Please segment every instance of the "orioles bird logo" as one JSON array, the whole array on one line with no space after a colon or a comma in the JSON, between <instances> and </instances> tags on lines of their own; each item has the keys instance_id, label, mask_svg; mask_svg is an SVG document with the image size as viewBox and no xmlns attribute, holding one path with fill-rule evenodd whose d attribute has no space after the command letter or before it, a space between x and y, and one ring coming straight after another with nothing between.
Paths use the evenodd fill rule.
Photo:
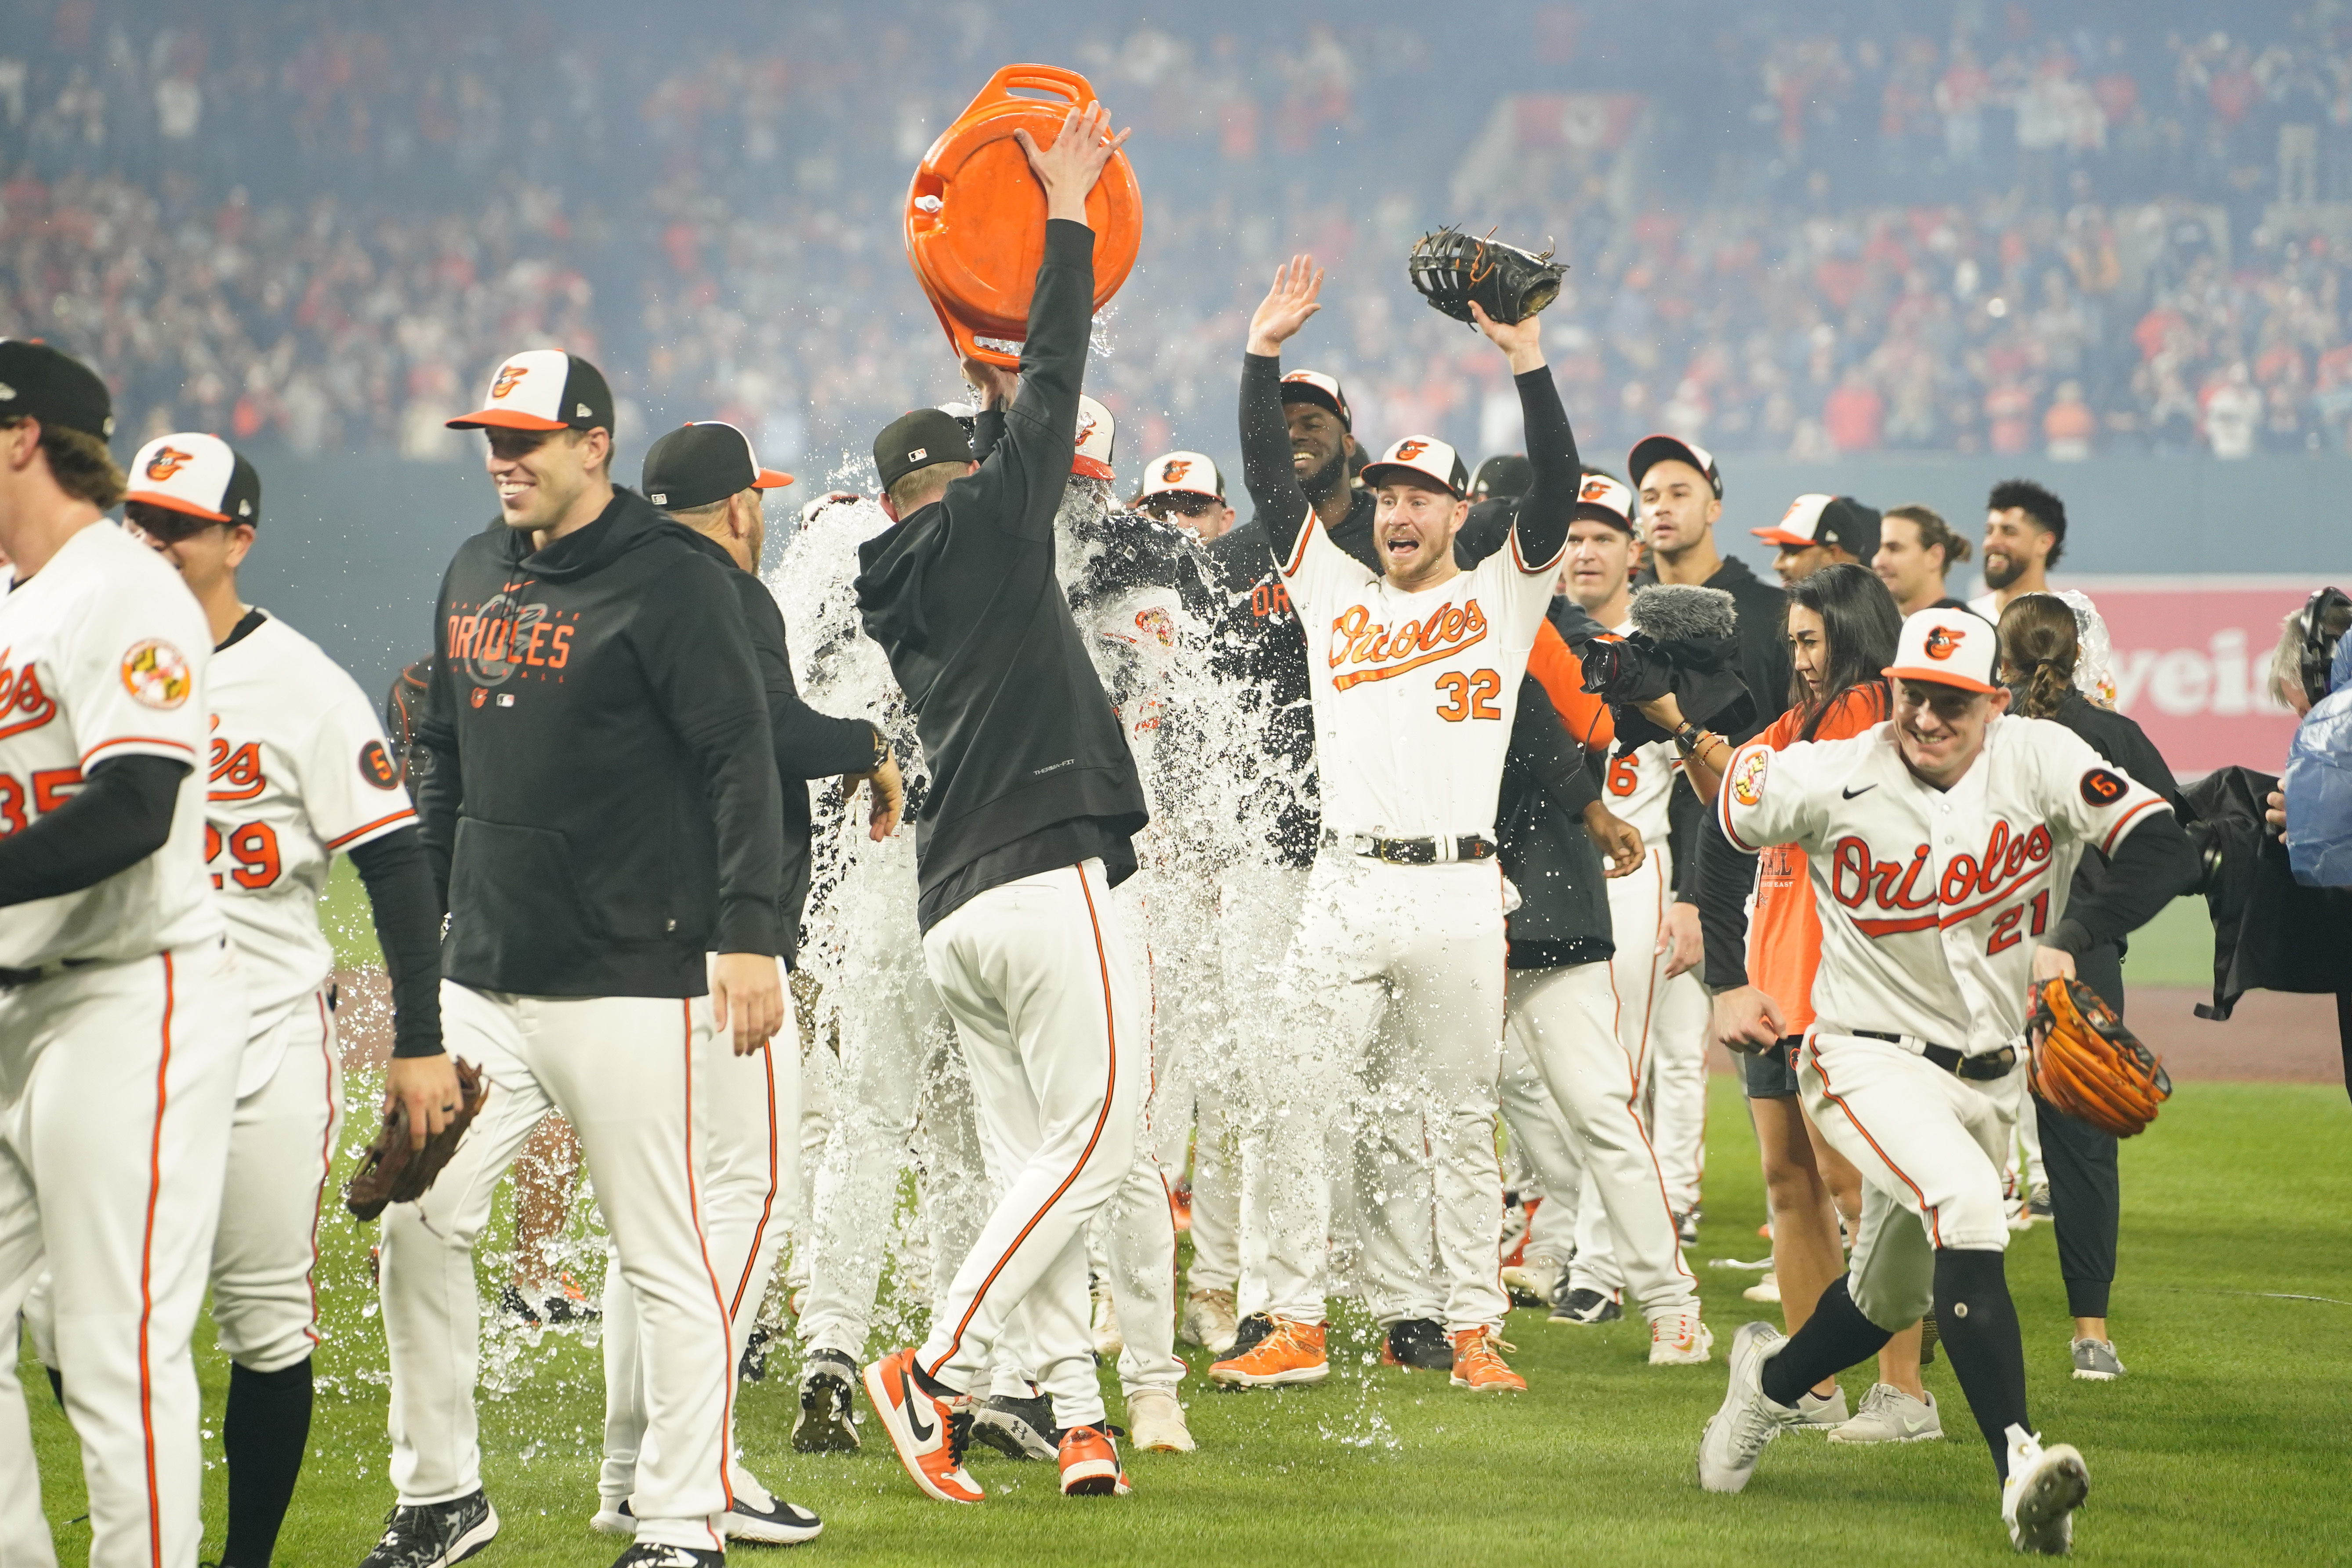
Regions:
<instances>
[{"instance_id":1,"label":"orioles bird logo","mask_svg":"<svg viewBox=\"0 0 2352 1568\"><path fill-rule=\"evenodd\" d=\"M1089 439L1096 426L1097 422L1091 412L1081 411L1076 439L1077 445L1082 446Z\"/></svg>"},{"instance_id":2,"label":"orioles bird logo","mask_svg":"<svg viewBox=\"0 0 2352 1568\"><path fill-rule=\"evenodd\" d=\"M1160 478L1163 484L1173 485L1181 480L1192 466L1189 459L1171 459L1163 465Z\"/></svg>"},{"instance_id":3,"label":"orioles bird logo","mask_svg":"<svg viewBox=\"0 0 2352 1568\"><path fill-rule=\"evenodd\" d=\"M160 481L168 479L193 458L191 454L166 446L159 449L145 467L145 474L149 479Z\"/></svg>"},{"instance_id":4,"label":"orioles bird logo","mask_svg":"<svg viewBox=\"0 0 2352 1568\"><path fill-rule=\"evenodd\" d=\"M1400 443L1394 450L1392 460L1400 462L1410 462L1428 449L1429 443L1417 439L1409 439Z\"/></svg>"},{"instance_id":5,"label":"orioles bird logo","mask_svg":"<svg viewBox=\"0 0 2352 1568\"><path fill-rule=\"evenodd\" d=\"M1947 627L1939 625L1929 630L1924 647L1927 657L1939 661L1950 658L1957 651L1960 643L1967 634L1964 630Z\"/></svg>"},{"instance_id":6,"label":"orioles bird logo","mask_svg":"<svg viewBox=\"0 0 2352 1568\"><path fill-rule=\"evenodd\" d=\"M502 399L509 394L521 378L529 374L529 367L507 365L501 367L490 389L490 396L494 399Z\"/></svg>"},{"instance_id":7,"label":"orioles bird logo","mask_svg":"<svg viewBox=\"0 0 2352 1568\"><path fill-rule=\"evenodd\" d=\"M1608 496L1612 488L1608 480L1596 476L1586 479L1580 495L1580 500L1586 501L1601 501Z\"/></svg>"}]
</instances>

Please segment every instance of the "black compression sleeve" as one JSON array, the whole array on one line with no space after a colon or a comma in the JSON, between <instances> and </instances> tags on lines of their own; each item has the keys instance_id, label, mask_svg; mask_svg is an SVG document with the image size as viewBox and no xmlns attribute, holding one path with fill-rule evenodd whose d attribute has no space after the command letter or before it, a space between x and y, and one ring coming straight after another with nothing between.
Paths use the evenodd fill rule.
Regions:
<instances>
[{"instance_id":1,"label":"black compression sleeve","mask_svg":"<svg viewBox=\"0 0 2352 1568\"><path fill-rule=\"evenodd\" d=\"M1549 366L1539 366L1515 378L1521 403L1528 458L1535 473L1534 483L1519 505L1514 527L1519 559L1528 565L1555 561L1564 548L1582 480L1582 469L1574 437Z\"/></svg>"},{"instance_id":2,"label":"black compression sleeve","mask_svg":"<svg viewBox=\"0 0 2352 1568\"><path fill-rule=\"evenodd\" d=\"M1678 902L1696 902L1697 848L1702 822L1710 815L1705 803L1699 800L1685 773L1677 773L1671 787L1669 800L1669 839L1674 868L1673 890Z\"/></svg>"},{"instance_id":3,"label":"black compression sleeve","mask_svg":"<svg viewBox=\"0 0 2352 1568\"><path fill-rule=\"evenodd\" d=\"M443 1051L438 993L441 913L421 836L415 827L405 826L347 851L370 896L375 930L385 959L393 993L395 1057L430 1057Z\"/></svg>"},{"instance_id":4,"label":"black compression sleeve","mask_svg":"<svg viewBox=\"0 0 2352 1568\"><path fill-rule=\"evenodd\" d=\"M2078 955L2096 946L2116 941L2149 921L2174 899L2190 890L2202 879L2200 859L2182 827L2170 814L2150 814L2109 856L2106 872L2092 899L2072 908L2052 931L2047 944Z\"/></svg>"},{"instance_id":5,"label":"black compression sleeve","mask_svg":"<svg viewBox=\"0 0 2352 1568\"><path fill-rule=\"evenodd\" d=\"M169 837L180 782L191 771L186 763L158 756L142 754L111 758L96 765L72 797L0 842L0 906L11 906L85 889L137 864L161 848Z\"/></svg>"},{"instance_id":6,"label":"black compression sleeve","mask_svg":"<svg viewBox=\"0 0 2352 1568\"><path fill-rule=\"evenodd\" d=\"M1748 983L1745 961L1747 930L1746 900L1754 887L1758 858L1737 849L1725 837L1714 812L1702 812L1697 839L1696 887L1705 950L1705 981L1711 990L1736 988Z\"/></svg>"},{"instance_id":7,"label":"black compression sleeve","mask_svg":"<svg viewBox=\"0 0 2352 1568\"><path fill-rule=\"evenodd\" d=\"M1258 521L1265 531L1276 566L1289 562L1312 510L1295 473L1286 421L1281 400L1280 358L1244 353L1240 391L1240 428L1244 479Z\"/></svg>"}]
</instances>

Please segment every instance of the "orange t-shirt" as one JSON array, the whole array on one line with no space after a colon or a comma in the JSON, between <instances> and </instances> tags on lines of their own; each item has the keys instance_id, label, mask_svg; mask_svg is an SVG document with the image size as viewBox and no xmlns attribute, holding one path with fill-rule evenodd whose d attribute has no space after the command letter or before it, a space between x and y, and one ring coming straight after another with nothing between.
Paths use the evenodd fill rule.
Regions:
<instances>
[{"instance_id":1,"label":"orange t-shirt","mask_svg":"<svg viewBox=\"0 0 2352 1568\"><path fill-rule=\"evenodd\" d=\"M1613 721L1606 704L1599 696L1582 691L1580 661L1548 619L1539 624L1528 665L1528 674L1544 688L1568 732L1589 750L1605 751L1614 741Z\"/></svg>"},{"instance_id":2,"label":"orange t-shirt","mask_svg":"<svg viewBox=\"0 0 2352 1568\"><path fill-rule=\"evenodd\" d=\"M1773 997L1783 1012L1785 1035L1802 1035L1815 1018L1810 996L1820 955L1821 929L1809 877L1808 857L1792 843L1767 847L1759 854L1755 908L1748 932L1747 966L1749 983ZM1824 741L1855 736L1890 717L1888 697L1883 685L1852 689L1836 700L1812 738ZM1777 751L1796 742L1802 721L1801 710L1790 710L1756 739Z\"/></svg>"}]
</instances>

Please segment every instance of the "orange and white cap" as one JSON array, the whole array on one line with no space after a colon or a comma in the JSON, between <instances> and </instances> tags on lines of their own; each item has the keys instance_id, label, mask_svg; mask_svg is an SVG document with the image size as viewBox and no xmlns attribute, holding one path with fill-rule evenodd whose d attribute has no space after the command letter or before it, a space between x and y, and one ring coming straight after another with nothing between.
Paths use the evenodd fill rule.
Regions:
<instances>
[{"instance_id":1,"label":"orange and white cap","mask_svg":"<svg viewBox=\"0 0 2352 1568\"><path fill-rule=\"evenodd\" d=\"M446 422L448 428L466 429L489 426L534 431L603 428L613 430L614 401L603 374L589 361L559 349L529 350L509 356L493 374L480 405L473 412Z\"/></svg>"},{"instance_id":2,"label":"orange and white cap","mask_svg":"<svg viewBox=\"0 0 2352 1568\"><path fill-rule=\"evenodd\" d=\"M1148 465L1140 499L1147 500L1158 495L1179 494L1223 500L1225 483L1213 460L1201 452L1174 451L1157 458Z\"/></svg>"},{"instance_id":3,"label":"orange and white cap","mask_svg":"<svg viewBox=\"0 0 2352 1568\"><path fill-rule=\"evenodd\" d=\"M1280 385L1280 396L1283 403L1306 402L1324 406L1338 416L1345 428L1352 430L1352 415L1340 383L1330 375L1310 370L1296 370L1284 374Z\"/></svg>"},{"instance_id":4,"label":"orange and white cap","mask_svg":"<svg viewBox=\"0 0 2352 1568\"><path fill-rule=\"evenodd\" d=\"M1998 656L1997 633L1991 625L1967 610L1930 608L1911 615L1903 623L1894 662L1881 672L1886 676L1924 682L1938 683L1977 692L1991 693Z\"/></svg>"},{"instance_id":5,"label":"orange and white cap","mask_svg":"<svg viewBox=\"0 0 2352 1568\"><path fill-rule=\"evenodd\" d=\"M1588 473L1581 479L1574 516L1604 522L1629 534L1635 532L1635 518L1639 504L1632 490L1612 477L1602 473Z\"/></svg>"},{"instance_id":6,"label":"orange and white cap","mask_svg":"<svg viewBox=\"0 0 2352 1568\"><path fill-rule=\"evenodd\" d=\"M1445 489L1458 499L1467 495L1469 474L1457 450L1449 444L1431 436L1412 436L1393 443L1376 462L1367 465L1361 475L1364 485L1374 488L1410 475Z\"/></svg>"},{"instance_id":7,"label":"orange and white cap","mask_svg":"<svg viewBox=\"0 0 2352 1568\"><path fill-rule=\"evenodd\" d=\"M177 433L152 440L139 449L131 466L125 500L154 505L215 522L259 524L260 486L253 466L216 436L200 433Z\"/></svg>"},{"instance_id":8,"label":"orange and white cap","mask_svg":"<svg viewBox=\"0 0 2352 1568\"><path fill-rule=\"evenodd\" d=\"M1108 410L1094 398L1081 395L1079 401L1072 472L1079 476L1108 480L1114 478L1113 455L1117 424Z\"/></svg>"}]
</instances>

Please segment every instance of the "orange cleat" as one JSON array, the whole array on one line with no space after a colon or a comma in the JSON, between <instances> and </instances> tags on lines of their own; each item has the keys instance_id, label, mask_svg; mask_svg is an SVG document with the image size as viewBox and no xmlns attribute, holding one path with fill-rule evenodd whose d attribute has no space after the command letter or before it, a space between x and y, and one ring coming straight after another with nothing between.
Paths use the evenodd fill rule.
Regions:
<instances>
[{"instance_id":1,"label":"orange cleat","mask_svg":"<svg viewBox=\"0 0 2352 1568\"><path fill-rule=\"evenodd\" d=\"M1212 1364L1209 1374L1212 1381L1226 1386L1256 1387L1318 1383L1328 1375L1329 1366L1325 1348L1327 1325L1276 1318L1274 1330L1244 1353Z\"/></svg>"},{"instance_id":2,"label":"orange cleat","mask_svg":"<svg viewBox=\"0 0 2352 1568\"><path fill-rule=\"evenodd\" d=\"M910 1347L896 1352L864 1369L863 1383L869 1399L900 1461L920 1489L943 1502L977 1503L986 1495L961 1467L971 1432L973 1400L967 1394L939 1396L923 1389L915 1363L916 1352Z\"/></svg>"},{"instance_id":3,"label":"orange cleat","mask_svg":"<svg viewBox=\"0 0 2352 1568\"><path fill-rule=\"evenodd\" d=\"M1483 1328L1456 1331L1449 1336L1455 1354L1451 1379L1453 1386L1477 1392L1524 1392L1528 1386L1525 1379L1509 1368L1496 1350L1498 1342L1491 1331Z\"/></svg>"},{"instance_id":4,"label":"orange cleat","mask_svg":"<svg viewBox=\"0 0 2352 1568\"><path fill-rule=\"evenodd\" d=\"M1110 1436L1094 1426L1080 1426L1070 1428L1061 1438L1059 1448L1060 1485L1066 1496L1125 1496L1132 1490Z\"/></svg>"}]
</instances>

